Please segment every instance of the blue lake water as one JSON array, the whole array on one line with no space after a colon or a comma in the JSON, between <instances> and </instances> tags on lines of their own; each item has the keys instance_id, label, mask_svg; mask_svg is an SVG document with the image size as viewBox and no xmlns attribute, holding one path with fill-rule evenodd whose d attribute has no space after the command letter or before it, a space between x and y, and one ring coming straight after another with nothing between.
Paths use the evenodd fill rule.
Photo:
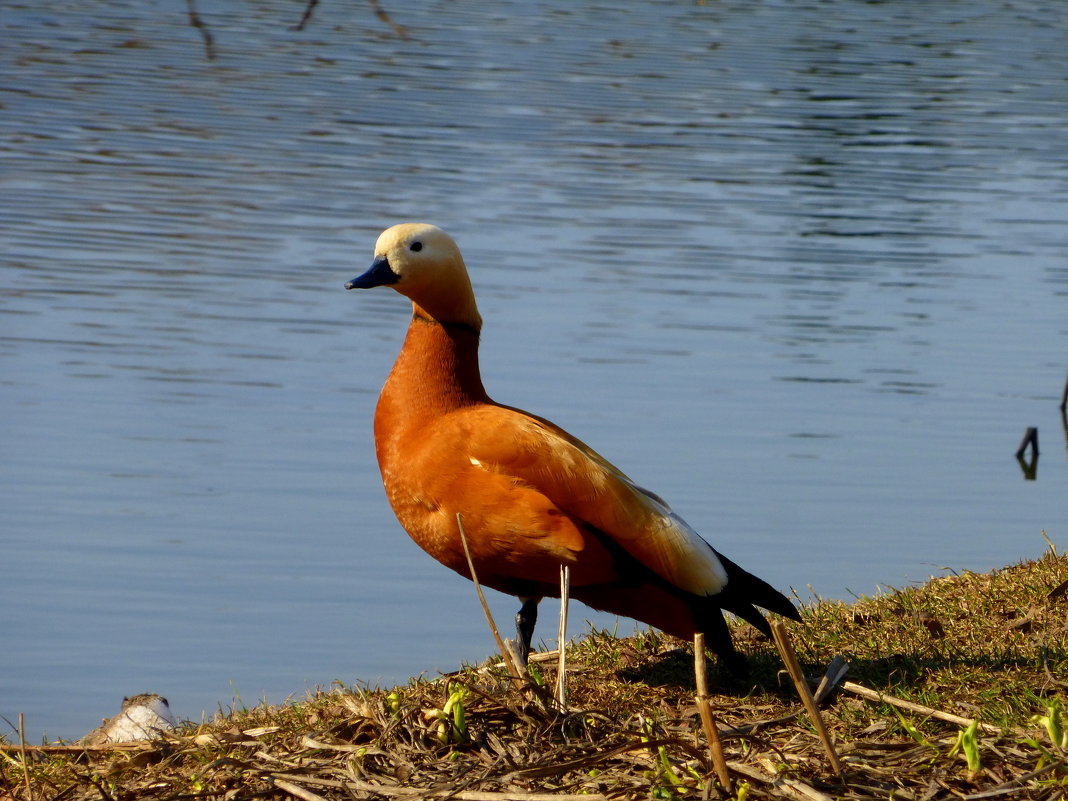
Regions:
<instances>
[{"instance_id":1,"label":"blue lake water","mask_svg":"<svg viewBox=\"0 0 1068 801\"><path fill-rule=\"evenodd\" d=\"M980 0L968 3L792 2L495 3L492 7L427 0L384 4L406 39L360 4L321 3L305 31L292 31L303 4L273 0L199 4L217 51L212 61L179 0L7 3L0 15L0 599L0 735L22 711L31 737L79 737L133 692L162 692L180 717L195 719L235 703L277 702L334 681L396 682L483 658L494 649L471 586L420 552L397 525L382 494L370 433L375 398L403 338L409 306L389 290L346 294L341 285L368 265L377 233L394 222L419 219L446 227L463 247L484 315L483 376L494 398L556 420L662 496L723 552L781 588L837 599L916 581L946 568L984 570L1041 554L1048 538L1068 548L1068 455L1058 403L1068 367L1068 17L1058 4ZM1042 456L1030 481L1012 456L1027 426L1038 426ZM615 619L573 609L571 634ZM506 626L516 603L494 594L493 611Z\"/></svg>"}]
</instances>

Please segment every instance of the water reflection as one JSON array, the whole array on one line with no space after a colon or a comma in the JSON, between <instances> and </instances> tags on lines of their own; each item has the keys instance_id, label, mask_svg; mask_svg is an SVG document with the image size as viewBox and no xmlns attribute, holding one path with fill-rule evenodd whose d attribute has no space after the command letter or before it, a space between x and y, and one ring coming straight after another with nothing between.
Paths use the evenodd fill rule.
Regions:
<instances>
[{"instance_id":1,"label":"water reflection","mask_svg":"<svg viewBox=\"0 0 1068 801\"><path fill-rule=\"evenodd\" d=\"M1037 481L1038 466L1040 451L1038 443L1038 428L1030 425L1026 430L1022 439L1016 451L1015 456L1026 481ZM1068 384L1067 382L1059 408L1061 426L1066 448L1068 451Z\"/></svg>"}]
</instances>

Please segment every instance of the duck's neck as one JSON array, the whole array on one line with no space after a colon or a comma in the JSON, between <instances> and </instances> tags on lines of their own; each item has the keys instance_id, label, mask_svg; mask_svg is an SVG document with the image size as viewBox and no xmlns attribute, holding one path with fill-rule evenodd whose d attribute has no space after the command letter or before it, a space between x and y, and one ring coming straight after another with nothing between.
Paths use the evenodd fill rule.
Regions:
<instances>
[{"instance_id":1,"label":"duck's neck","mask_svg":"<svg viewBox=\"0 0 1068 801\"><path fill-rule=\"evenodd\" d=\"M376 441L428 423L434 418L458 408L489 401L481 380L478 361L479 332L476 328L461 324L441 323L417 314L412 319L404 344L381 393L375 417Z\"/></svg>"}]
</instances>

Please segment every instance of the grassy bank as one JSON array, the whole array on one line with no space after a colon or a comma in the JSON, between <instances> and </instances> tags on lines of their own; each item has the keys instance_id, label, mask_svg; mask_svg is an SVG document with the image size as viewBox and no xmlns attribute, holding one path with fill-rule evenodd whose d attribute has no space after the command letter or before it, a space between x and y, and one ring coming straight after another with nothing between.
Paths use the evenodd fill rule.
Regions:
<instances>
[{"instance_id":1,"label":"grassy bank","mask_svg":"<svg viewBox=\"0 0 1068 801\"><path fill-rule=\"evenodd\" d=\"M1052 551L1040 559L986 574L947 574L915 586L848 604L821 600L805 606L803 623L787 626L802 666L814 685L837 656L845 660L849 672L826 696L820 711L843 769L836 775L812 721L806 714L773 646L746 627L735 629L740 648L752 659L752 680L739 684L712 670L710 694L731 778L729 792L716 779L696 703L691 645L653 633L620 640L595 631L568 649L568 712L555 712L546 697L555 677L555 660L537 661L528 687L518 690L500 668L465 668L452 675L389 689L333 688L296 704L240 710L205 724L187 724L161 742L88 751L7 746L0 755L0 801L59 799L456 798L470 801L578 796L615 798L974 799L1056 799L1068 791L1068 559Z\"/></svg>"}]
</instances>

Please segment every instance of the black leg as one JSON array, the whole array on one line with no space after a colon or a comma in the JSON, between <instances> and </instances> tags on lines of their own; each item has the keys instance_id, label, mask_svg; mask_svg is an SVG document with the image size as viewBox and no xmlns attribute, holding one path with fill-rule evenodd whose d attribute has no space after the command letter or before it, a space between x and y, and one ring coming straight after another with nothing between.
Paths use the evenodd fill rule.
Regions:
<instances>
[{"instance_id":1,"label":"black leg","mask_svg":"<svg viewBox=\"0 0 1068 801\"><path fill-rule=\"evenodd\" d=\"M516 616L517 645L525 665L530 648L537 619L538 605L541 598L522 598L522 606Z\"/></svg>"},{"instance_id":2,"label":"black leg","mask_svg":"<svg viewBox=\"0 0 1068 801\"><path fill-rule=\"evenodd\" d=\"M719 665L727 671L733 679L744 680L749 676L749 668L747 660L735 650L730 633L723 616L719 609L714 609L703 620L707 644L717 655Z\"/></svg>"}]
</instances>

